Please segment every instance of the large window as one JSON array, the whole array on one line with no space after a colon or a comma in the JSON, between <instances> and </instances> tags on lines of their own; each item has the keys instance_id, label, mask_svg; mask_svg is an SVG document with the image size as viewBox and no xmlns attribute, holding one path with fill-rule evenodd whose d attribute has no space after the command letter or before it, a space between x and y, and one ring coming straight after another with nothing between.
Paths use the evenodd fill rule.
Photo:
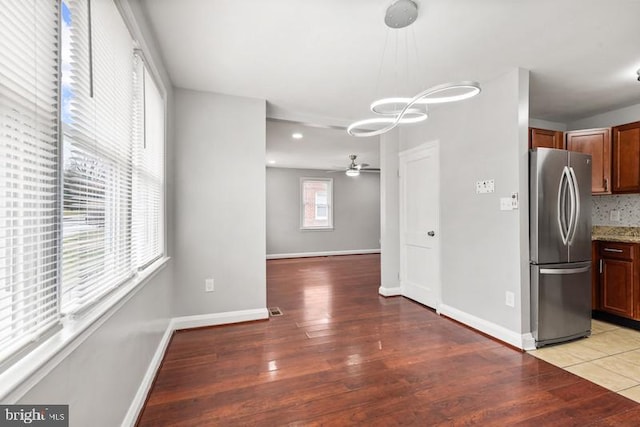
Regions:
<instances>
[{"instance_id":1,"label":"large window","mask_svg":"<svg viewBox=\"0 0 640 427\"><path fill-rule=\"evenodd\" d=\"M58 285L59 200L60 193L58 167L59 161L57 105L58 89L57 57L58 35L57 2L49 0L14 0L2 2L0 9L0 363L56 325L59 320L57 292Z\"/></svg>"},{"instance_id":2,"label":"large window","mask_svg":"<svg viewBox=\"0 0 640 427\"><path fill-rule=\"evenodd\" d=\"M61 316L82 313L119 286L128 282L162 255L164 247L164 104L162 92L150 74L113 0L6 0L0 10L0 198L0 363L57 324Z\"/></svg>"},{"instance_id":3,"label":"large window","mask_svg":"<svg viewBox=\"0 0 640 427\"><path fill-rule=\"evenodd\" d=\"M332 199L332 179L326 178L301 178L301 229L333 229Z\"/></svg>"}]
</instances>

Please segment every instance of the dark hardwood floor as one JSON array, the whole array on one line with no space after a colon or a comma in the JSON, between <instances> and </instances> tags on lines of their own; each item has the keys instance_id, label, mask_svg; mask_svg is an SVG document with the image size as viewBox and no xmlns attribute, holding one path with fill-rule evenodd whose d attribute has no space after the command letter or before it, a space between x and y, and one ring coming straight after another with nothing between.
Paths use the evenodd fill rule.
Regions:
<instances>
[{"instance_id":1,"label":"dark hardwood floor","mask_svg":"<svg viewBox=\"0 0 640 427\"><path fill-rule=\"evenodd\" d=\"M356 425L379 426L407 425L560 426L640 426L640 405L536 358L508 347L437 315L432 311L403 297L383 298L377 294L380 272L378 254L268 261L268 305L280 307L284 314L266 321L175 332L138 425L143 426L317 425L334 426Z\"/></svg>"}]
</instances>

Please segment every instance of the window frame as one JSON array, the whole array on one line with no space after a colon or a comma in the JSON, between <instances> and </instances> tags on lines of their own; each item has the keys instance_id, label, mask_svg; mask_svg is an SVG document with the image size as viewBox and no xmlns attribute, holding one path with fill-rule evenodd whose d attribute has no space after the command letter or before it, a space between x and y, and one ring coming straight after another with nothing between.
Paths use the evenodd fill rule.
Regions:
<instances>
[{"instance_id":1,"label":"window frame","mask_svg":"<svg viewBox=\"0 0 640 427\"><path fill-rule=\"evenodd\" d=\"M334 229L333 190L333 178L301 177L299 187L299 213L300 219L299 226L301 231L331 231ZM317 218L317 207L315 204L316 197L314 194L314 205L313 209L316 219L326 219L328 224L320 226L316 225L305 225L305 182L324 182L327 186L326 190L327 194L327 214L326 218Z\"/></svg>"},{"instance_id":2,"label":"window frame","mask_svg":"<svg viewBox=\"0 0 640 427\"><path fill-rule=\"evenodd\" d=\"M24 395L25 391L24 385L28 379L54 367L83 342L104 322L112 316L138 292L157 274L167 266L170 259L168 254L167 237L168 218L166 209L167 181L168 114L169 114L167 89L152 58L145 55L149 49L130 9L122 8L119 0L112 0L135 45L135 50L142 56L146 70L157 87L162 102L162 125L163 131L161 144L163 153L159 212L160 250L159 256L139 267L130 278L79 312L59 316L59 322L55 327L42 334L30 344L14 352L0 363L0 401L16 401ZM64 191L63 181L62 114L62 83L59 75L58 88L57 122L58 126L58 185L60 194ZM62 194L57 197L58 203L59 227L56 245L57 256L61 258L63 253L62 240L62 217L63 211ZM61 283L58 283L55 297L59 308L62 300ZM62 20L62 1L56 0L58 12L58 20ZM62 24L58 30L59 44ZM57 60L60 67L61 61L60 55Z\"/></svg>"}]
</instances>

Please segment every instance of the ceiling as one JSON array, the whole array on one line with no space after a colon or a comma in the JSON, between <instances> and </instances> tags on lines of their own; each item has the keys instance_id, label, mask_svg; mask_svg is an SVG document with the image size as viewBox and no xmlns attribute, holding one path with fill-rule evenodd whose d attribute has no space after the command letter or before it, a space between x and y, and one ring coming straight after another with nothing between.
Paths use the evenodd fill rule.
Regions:
<instances>
[{"instance_id":1,"label":"ceiling","mask_svg":"<svg viewBox=\"0 0 640 427\"><path fill-rule=\"evenodd\" d=\"M379 168L379 144L377 138L355 138L350 136L342 129L309 126L292 122L268 120L266 128L267 150L267 165L273 167L335 170L340 169L346 169L350 162L349 155L354 154L358 155L356 163L368 163L373 168ZM295 133L303 133L303 138L295 139L291 136Z\"/></svg>"},{"instance_id":2,"label":"ceiling","mask_svg":"<svg viewBox=\"0 0 640 427\"><path fill-rule=\"evenodd\" d=\"M383 54L387 32L393 37L398 33L388 29L383 22L385 10L392 0L180 0L140 0L157 39L172 82L178 87L267 99L270 112L279 111L278 117L292 119L297 115L319 118L315 122L347 123L353 120L370 117L368 106L380 93L387 79L379 77L379 71L392 66ZM415 34L417 65L404 69L407 78L402 79L406 97L435 84L462 80L489 81L516 66L531 70L530 115L535 118L566 123L604 111L640 103L640 84L635 71L640 67L640 0L417 0L419 8L418 20L409 29Z\"/></svg>"}]
</instances>

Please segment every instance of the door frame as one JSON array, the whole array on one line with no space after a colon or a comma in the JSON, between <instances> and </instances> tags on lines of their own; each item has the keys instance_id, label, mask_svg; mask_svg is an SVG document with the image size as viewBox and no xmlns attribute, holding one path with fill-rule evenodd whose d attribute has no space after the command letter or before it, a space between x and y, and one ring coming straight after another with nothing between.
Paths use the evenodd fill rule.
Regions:
<instances>
[{"instance_id":1,"label":"door frame","mask_svg":"<svg viewBox=\"0 0 640 427\"><path fill-rule=\"evenodd\" d=\"M434 308L438 314L442 303L442 290L441 269L442 261L440 240L441 236L440 214L441 200L440 148L440 140L435 140L423 143L413 148L399 152L399 231L399 241L400 245L399 258L399 278L401 295L410 298L407 294L406 282L405 278L406 270L405 264L406 260L405 251L405 223L406 193L405 188L406 166L408 162L424 157L428 155L433 155L435 159L437 181L436 190L436 226L434 227L436 232L436 238L434 244L434 250L436 258L434 263L437 267L434 289L436 303Z\"/></svg>"}]
</instances>

